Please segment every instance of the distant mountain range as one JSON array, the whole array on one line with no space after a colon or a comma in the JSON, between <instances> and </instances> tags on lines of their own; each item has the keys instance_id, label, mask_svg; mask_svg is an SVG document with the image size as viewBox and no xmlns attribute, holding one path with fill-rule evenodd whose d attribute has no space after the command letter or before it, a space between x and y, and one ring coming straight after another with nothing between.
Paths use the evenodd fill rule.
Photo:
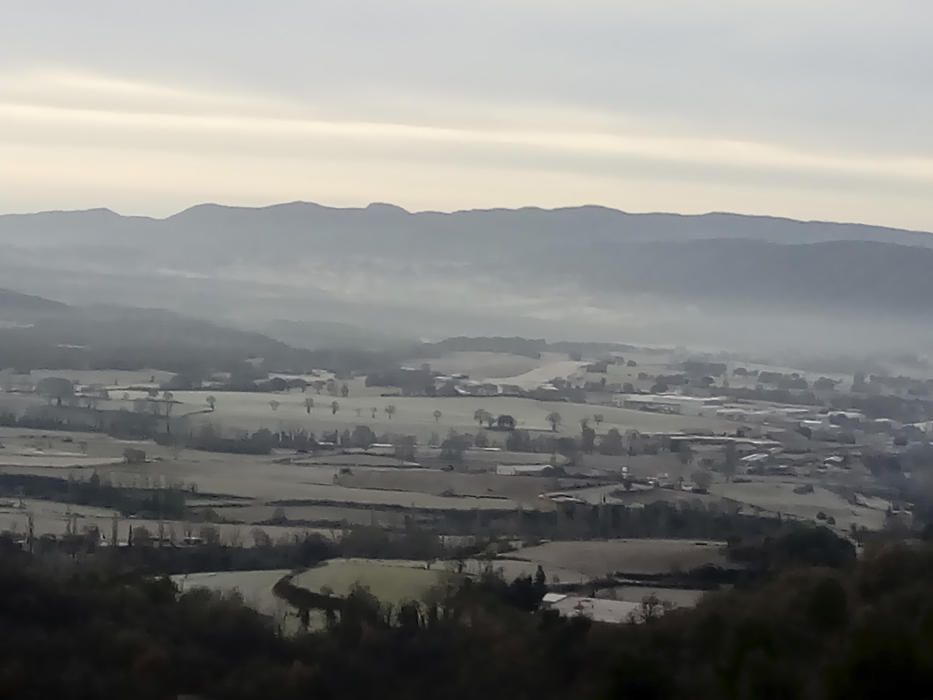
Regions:
<instances>
[{"instance_id":1,"label":"distant mountain range","mask_svg":"<svg viewBox=\"0 0 933 700\"><path fill-rule=\"evenodd\" d=\"M580 233L593 243L688 241L714 239L742 239L785 244L843 241L866 241L933 248L933 233L851 223L800 221L786 218L722 213L687 215L664 213L630 213L598 206L587 206L550 209L536 208L469 210L451 212L410 212L396 205L375 203L362 208L336 208L308 202L294 202L256 208L200 204L163 219L121 215L107 209L0 215L0 236L5 242L35 244L37 234L45 242L72 244L78 239L89 245L135 244L138 238L153 233L180 235L188 232L223 233L233 242L245 242L263 230L273 236L301 234L305 240L318 242L337 241L343 235L365 236L379 229L405 235L413 240L474 235L493 240L502 232L519 241L530 236L548 241Z\"/></svg>"},{"instance_id":2,"label":"distant mountain range","mask_svg":"<svg viewBox=\"0 0 933 700\"><path fill-rule=\"evenodd\" d=\"M381 332L426 333L449 321L439 334L454 335L462 324L472 333L510 332L509 319L531 319L540 325L517 332L535 333L547 318L575 319L575 309L587 307L590 319L644 300L815 313L927 315L933 294L933 234L882 227L715 213L706 215L634 214L593 206L547 210L535 208L413 213L387 203L344 209L298 202L258 208L199 205L164 219L122 216L106 209L0 216L0 242L6 253L0 263L0 284L82 303L114 301L179 309L267 328L273 319L358 324Z\"/></svg>"}]
</instances>

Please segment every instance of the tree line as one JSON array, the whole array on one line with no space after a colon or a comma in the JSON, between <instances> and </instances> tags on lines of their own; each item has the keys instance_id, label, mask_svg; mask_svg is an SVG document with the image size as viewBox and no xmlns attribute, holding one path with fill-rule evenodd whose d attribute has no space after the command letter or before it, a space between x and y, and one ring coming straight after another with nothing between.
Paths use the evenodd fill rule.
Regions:
<instances>
[{"instance_id":1,"label":"tree line","mask_svg":"<svg viewBox=\"0 0 933 700\"><path fill-rule=\"evenodd\" d=\"M387 606L359 587L324 628L292 637L283 636L272 621L245 607L240 599L199 590L181 593L166 579L96 569L51 570L18 551L0 549L0 696L21 698L165 698L187 693L217 700L263 698L484 698L665 698L747 700L764 698L867 699L898 693L908 697L931 697L933 682L933 547L895 543L867 553L859 561L825 562L817 567L796 561L774 569L754 584L707 595L695 609L676 609L658 617L654 606L644 605L637 624L605 625L580 617L562 618L538 605L541 590L534 579L508 583L485 578L447 587L430 599Z\"/></svg>"}]
</instances>

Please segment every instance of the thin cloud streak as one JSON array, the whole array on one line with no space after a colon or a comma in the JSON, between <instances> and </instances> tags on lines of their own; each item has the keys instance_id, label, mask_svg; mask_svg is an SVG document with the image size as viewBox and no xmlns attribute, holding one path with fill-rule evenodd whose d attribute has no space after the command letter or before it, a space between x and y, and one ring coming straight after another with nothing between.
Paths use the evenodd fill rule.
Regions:
<instances>
[{"instance_id":1,"label":"thin cloud streak","mask_svg":"<svg viewBox=\"0 0 933 700\"><path fill-rule=\"evenodd\" d=\"M138 83L99 76L66 76L60 83L74 87L92 87L105 96L132 95L158 101L167 97L184 100L182 110L160 111L148 101L134 108L125 106L102 108L5 101L0 102L0 124L42 126L54 129L83 129L90 127L139 130L159 133L226 134L232 137L275 138L340 138L358 147L360 142L420 144L482 145L506 148L517 147L591 155L600 154L644 158L669 162L773 170L832 173L845 177L855 174L920 182L933 182L933 159L897 155L820 153L782 144L681 135L659 136L641 132L627 124L624 132L538 129L534 126L497 128L487 125L457 127L444 125L356 120L337 120L295 116L272 116L262 111L252 113L220 111L227 106L270 106L260 97L217 93L203 95L189 89L146 83Z\"/></svg>"}]
</instances>

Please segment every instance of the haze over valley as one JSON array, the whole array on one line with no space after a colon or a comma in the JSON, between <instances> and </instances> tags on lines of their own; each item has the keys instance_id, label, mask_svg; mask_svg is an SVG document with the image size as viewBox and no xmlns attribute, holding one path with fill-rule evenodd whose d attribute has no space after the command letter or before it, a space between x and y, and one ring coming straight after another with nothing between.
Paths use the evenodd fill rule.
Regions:
<instances>
[{"instance_id":1,"label":"haze over valley","mask_svg":"<svg viewBox=\"0 0 933 700\"><path fill-rule=\"evenodd\" d=\"M928 300L933 297L933 234L868 226L733 215L630 214L601 207L411 213L386 203L350 210L300 202L257 208L200 205L163 219L119 215L107 209L0 216L0 238L6 253L0 267L7 287L83 305L113 303L169 309L258 330L301 344L320 345L309 330L346 327L348 342L368 337L413 338L463 334L524 334L558 339L624 341L706 348L846 353L855 339L865 351L886 349L927 351L933 347Z\"/></svg>"}]
</instances>

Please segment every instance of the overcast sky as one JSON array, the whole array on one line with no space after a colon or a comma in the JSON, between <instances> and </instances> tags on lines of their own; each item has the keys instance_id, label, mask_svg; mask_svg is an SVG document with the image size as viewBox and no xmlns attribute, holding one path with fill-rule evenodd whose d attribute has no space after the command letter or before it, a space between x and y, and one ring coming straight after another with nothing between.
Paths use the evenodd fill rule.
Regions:
<instances>
[{"instance_id":1,"label":"overcast sky","mask_svg":"<svg viewBox=\"0 0 933 700\"><path fill-rule=\"evenodd\" d=\"M256 205L300 199L343 206L387 200L415 210L596 203L633 211L732 211L887 224L933 230L933 9L933 3L916 0L642 0L385 0L273 1L198 0L43 2L5 2L0 30L0 212L105 206L124 213L165 215L201 201Z\"/></svg>"}]
</instances>

